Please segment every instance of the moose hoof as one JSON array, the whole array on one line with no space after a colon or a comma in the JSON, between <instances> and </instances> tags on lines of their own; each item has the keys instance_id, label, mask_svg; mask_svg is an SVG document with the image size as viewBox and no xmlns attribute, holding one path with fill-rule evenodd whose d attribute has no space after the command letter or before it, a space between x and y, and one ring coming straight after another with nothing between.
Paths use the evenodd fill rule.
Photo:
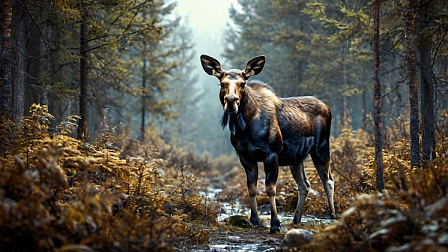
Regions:
<instances>
[{"instance_id":1,"label":"moose hoof","mask_svg":"<svg viewBox=\"0 0 448 252\"><path fill-rule=\"evenodd\" d=\"M280 226L276 227L271 227L270 230L270 234L280 234L281 232Z\"/></svg>"},{"instance_id":2,"label":"moose hoof","mask_svg":"<svg viewBox=\"0 0 448 252\"><path fill-rule=\"evenodd\" d=\"M293 219L293 224L296 225L300 225L301 223L301 217L297 217L299 216L296 214Z\"/></svg>"},{"instance_id":3,"label":"moose hoof","mask_svg":"<svg viewBox=\"0 0 448 252\"><path fill-rule=\"evenodd\" d=\"M280 233L280 221L277 219L271 219L271 224L270 233L272 234L276 234Z\"/></svg>"},{"instance_id":4,"label":"moose hoof","mask_svg":"<svg viewBox=\"0 0 448 252\"><path fill-rule=\"evenodd\" d=\"M258 227L264 227L262 223L260 222L259 218L255 217L251 217L250 219L250 223L251 222L253 226Z\"/></svg>"}]
</instances>

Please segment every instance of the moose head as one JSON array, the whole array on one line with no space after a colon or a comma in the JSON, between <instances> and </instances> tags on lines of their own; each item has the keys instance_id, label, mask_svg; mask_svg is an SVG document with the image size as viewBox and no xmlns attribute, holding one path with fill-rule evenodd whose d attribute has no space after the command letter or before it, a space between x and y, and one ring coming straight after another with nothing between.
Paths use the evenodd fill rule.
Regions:
<instances>
[{"instance_id":1,"label":"moose head","mask_svg":"<svg viewBox=\"0 0 448 252\"><path fill-rule=\"evenodd\" d=\"M220 98L224 111L229 114L237 114L239 111L240 102L244 94L245 85L250 77L257 75L262 71L266 60L265 55L258 56L248 61L244 70L233 69L227 70L222 69L220 62L212 57L207 55L200 55L201 63L204 70L208 75L215 76L219 79L221 88L220 91Z\"/></svg>"}]
</instances>

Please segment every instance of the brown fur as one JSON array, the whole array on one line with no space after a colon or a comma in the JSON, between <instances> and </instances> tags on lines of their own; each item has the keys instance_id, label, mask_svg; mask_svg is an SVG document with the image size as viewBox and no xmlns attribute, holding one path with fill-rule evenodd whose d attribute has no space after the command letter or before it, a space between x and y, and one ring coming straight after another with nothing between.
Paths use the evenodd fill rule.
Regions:
<instances>
[{"instance_id":1,"label":"brown fur","mask_svg":"<svg viewBox=\"0 0 448 252\"><path fill-rule=\"evenodd\" d=\"M310 96L305 96L301 97L283 98L281 100L283 105L282 107L282 111L284 123L282 124L287 124L301 132L305 136L313 136L317 126L321 127L328 128L328 123L331 119L331 114L330 110L327 105L314 97ZM328 137L329 135L329 128L328 130Z\"/></svg>"},{"instance_id":2,"label":"brown fur","mask_svg":"<svg viewBox=\"0 0 448 252\"><path fill-rule=\"evenodd\" d=\"M272 89L267 86L257 82L252 82L245 88L243 92L242 99L246 101L245 109L243 112L244 117L250 121L259 117L261 112L262 111L272 116L273 121L277 121L277 111L281 103L280 98L276 95Z\"/></svg>"},{"instance_id":3,"label":"brown fur","mask_svg":"<svg viewBox=\"0 0 448 252\"><path fill-rule=\"evenodd\" d=\"M266 175L266 192L269 198L271 213L271 232L278 232L280 228L275 199L279 165L288 165L293 176L298 186L298 203L293 221L295 225L300 223L306 197L310 188L310 184L306 176L303 161L310 154L323 184L328 199L331 216L335 215L333 198L334 190L334 180L331 174L329 166L330 155L329 148L329 140L331 124L331 112L327 105L314 97L303 97L279 98L270 87L259 82L246 83L249 77L259 74L263 69L265 62L265 56L258 56L248 61L244 70L231 69L226 71L222 69L218 60L206 55L201 55L201 61L204 71L208 74L219 78L221 87L220 98L224 111L222 126L229 126L231 142L235 149L246 172L248 190L250 198L251 215L250 219L253 225L262 225L259 219L256 200L258 173L258 162L263 162Z\"/></svg>"}]
</instances>

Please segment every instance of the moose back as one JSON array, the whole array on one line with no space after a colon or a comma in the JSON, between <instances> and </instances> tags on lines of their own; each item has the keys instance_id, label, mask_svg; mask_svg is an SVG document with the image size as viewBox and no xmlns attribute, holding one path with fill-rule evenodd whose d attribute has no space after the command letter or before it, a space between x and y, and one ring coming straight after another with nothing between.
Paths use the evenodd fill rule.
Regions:
<instances>
[{"instance_id":1,"label":"moose back","mask_svg":"<svg viewBox=\"0 0 448 252\"><path fill-rule=\"evenodd\" d=\"M255 225L262 226L258 216L256 196L257 192L258 169L257 162L263 162L266 176L266 192L269 198L271 214L270 231L274 233L280 231L280 222L278 218L275 200L279 166L288 166L298 186L298 202L293 221L295 225L300 223L306 197L310 188L310 184L306 175L303 162L306 157L310 155L321 179L327 196L331 215L335 215L333 199L334 189L334 182L329 165L330 156L329 147L329 140L331 124L331 113L328 106L316 98L308 96L304 97L279 98L269 86L257 81L248 82L249 77L259 74L262 70L266 60L265 56L258 56L248 61L244 70L233 69L227 70L222 69L220 62L212 57L205 55L200 55L201 63L204 70L207 74L217 77L220 83L220 99L224 112L222 119L222 127L228 125L231 133L230 139L246 172L251 212L250 221Z\"/></svg>"}]
</instances>

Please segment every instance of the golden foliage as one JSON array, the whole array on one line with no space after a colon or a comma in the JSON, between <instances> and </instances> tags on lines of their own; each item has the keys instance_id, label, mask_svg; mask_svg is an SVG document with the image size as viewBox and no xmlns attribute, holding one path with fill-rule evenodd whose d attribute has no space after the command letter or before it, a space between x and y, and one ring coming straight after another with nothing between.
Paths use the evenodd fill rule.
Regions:
<instances>
[{"instance_id":1,"label":"golden foliage","mask_svg":"<svg viewBox=\"0 0 448 252\"><path fill-rule=\"evenodd\" d=\"M117 251L172 250L178 242L178 237L194 238L194 242L205 242L208 236L207 226L215 224L217 212L214 206L205 198L198 196L196 180L190 171L191 167L178 165L181 169L171 169L170 164L174 164L174 160L165 160L148 155L137 157L128 156L124 159L113 129L106 128L92 144L81 142L68 136L73 129L76 117L69 118L66 124L56 128L58 133L50 133L49 123L53 118L48 112L47 107L34 104L30 110L31 115L25 118L20 127L7 120L2 120L0 127L0 138L11 140L2 144L0 163L0 251L71 251L75 250L96 251ZM179 160L190 160L179 156ZM167 185L166 181L171 181L172 185ZM146 145L144 149L152 149Z\"/></svg>"},{"instance_id":2,"label":"golden foliage","mask_svg":"<svg viewBox=\"0 0 448 252\"><path fill-rule=\"evenodd\" d=\"M220 199L229 202L237 200L243 203L248 199L244 172L242 168L227 169L224 163L235 163L231 157L222 157L214 166L225 170L212 169L208 157L199 158L167 144L149 130L145 143L130 139L126 131L117 133L115 128L105 128L92 143L81 142L68 136L74 129L76 117L68 118L66 124L59 126L55 130L50 128L52 117L45 106L33 105L30 110L30 115L17 125L7 119L0 122L0 247L0 251L71 251L75 250L94 251L125 251L158 250L169 251L189 243L205 243L209 241L211 232L216 232L217 207L206 198L199 195L201 177L211 176L211 182L224 189ZM308 251L379 251L442 250L448 246L447 200L448 186L448 165L447 152L448 140L439 129L436 151L439 158L425 164L422 168L409 168L409 142L404 137L406 124L391 125L385 140L384 161L384 173L386 189L380 193L374 189L375 169L372 136L363 130L351 131L349 123L338 138L331 139L331 164L335 181L335 205L340 217L333 225L318 230L312 242L299 248ZM328 208L319 177L309 162L306 168L312 187L318 193L308 196L304 213L318 215L326 214ZM281 169L278 187L278 206L285 210L295 207L294 199L298 190L288 170ZM259 197L259 205L267 203L266 198ZM259 191L265 187L260 183Z\"/></svg>"},{"instance_id":3,"label":"golden foliage","mask_svg":"<svg viewBox=\"0 0 448 252\"><path fill-rule=\"evenodd\" d=\"M448 162L440 159L423 169L413 170L402 178L407 188L392 188L379 193L362 194L356 197L351 207L342 213L339 220L334 224L328 227L317 235L312 243L306 249L320 251L326 250L339 251L421 251L425 250L436 251L446 250L448 243L448 225L446 217L448 213L447 191L448 185Z\"/></svg>"},{"instance_id":4,"label":"golden foliage","mask_svg":"<svg viewBox=\"0 0 448 252\"><path fill-rule=\"evenodd\" d=\"M317 233L311 243L299 249L305 251L433 251L443 251L447 249L448 243L448 227L447 223L448 207L447 195L448 191L448 161L442 147L448 143L445 138L439 139L437 148L438 158L425 164L420 168L410 168L409 142L405 140L395 140L405 135L402 127L407 127L399 124L391 126L390 132L396 132L387 136L385 146L389 146L383 153L384 176L386 188L383 192L378 192L374 189L375 173L375 165L373 156L365 155L368 161L363 165L356 162L360 176L356 177L349 176L359 182L358 186L364 184L352 199L348 198L342 199L337 196L340 192L336 193L336 201L345 200L348 206L343 211L336 222ZM351 144L349 150L340 147L357 141L358 137L365 133L356 133L342 141L343 144L338 143L344 136L344 131L339 138L333 140L333 165L336 171L341 169L339 152L349 154L352 150L362 154L362 145ZM367 140L365 148L371 148ZM352 160L356 160L349 155L345 155ZM339 182L336 188L343 186ZM356 189L349 185L349 190ZM368 135L360 138L368 139Z\"/></svg>"}]
</instances>

